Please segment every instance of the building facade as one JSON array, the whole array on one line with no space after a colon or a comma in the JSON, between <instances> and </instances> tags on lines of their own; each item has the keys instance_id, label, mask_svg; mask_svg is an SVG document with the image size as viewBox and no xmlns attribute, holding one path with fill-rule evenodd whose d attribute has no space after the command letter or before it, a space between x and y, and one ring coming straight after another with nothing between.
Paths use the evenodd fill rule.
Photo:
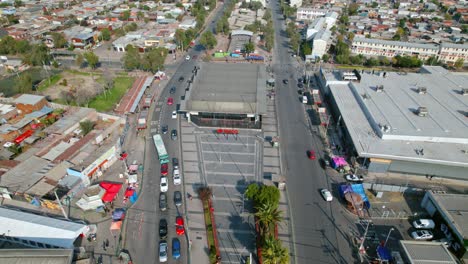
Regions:
<instances>
[{"instance_id":1,"label":"building facade","mask_svg":"<svg viewBox=\"0 0 468 264\"><path fill-rule=\"evenodd\" d=\"M321 17L326 15L327 11L326 9L306 8L298 8L296 14L296 19L299 20L313 20L317 18L317 17Z\"/></svg>"}]
</instances>

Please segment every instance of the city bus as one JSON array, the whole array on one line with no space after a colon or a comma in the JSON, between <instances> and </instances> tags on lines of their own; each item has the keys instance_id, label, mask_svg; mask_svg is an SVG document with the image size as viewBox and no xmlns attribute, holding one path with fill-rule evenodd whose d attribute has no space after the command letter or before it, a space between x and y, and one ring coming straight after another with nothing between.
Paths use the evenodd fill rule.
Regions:
<instances>
[{"instance_id":1,"label":"city bus","mask_svg":"<svg viewBox=\"0 0 468 264\"><path fill-rule=\"evenodd\" d=\"M159 160L161 164L169 163L169 157L165 148L164 143L160 134L154 134L153 137L154 144L156 148Z\"/></svg>"}]
</instances>

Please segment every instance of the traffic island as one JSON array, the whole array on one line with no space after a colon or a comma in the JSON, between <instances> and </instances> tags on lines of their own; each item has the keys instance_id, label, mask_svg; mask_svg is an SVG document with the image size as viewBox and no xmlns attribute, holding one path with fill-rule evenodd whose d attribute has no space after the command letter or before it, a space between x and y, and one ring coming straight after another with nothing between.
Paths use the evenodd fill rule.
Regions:
<instances>
[{"instance_id":1,"label":"traffic island","mask_svg":"<svg viewBox=\"0 0 468 264\"><path fill-rule=\"evenodd\" d=\"M206 229L207 243L208 245L210 262L211 264L220 263L221 258L220 257L219 246L218 242L215 222L214 215L214 209L212 204L211 195L212 192L210 187L201 187L198 191L199 197L203 203L204 217Z\"/></svg>"}]
</instances>

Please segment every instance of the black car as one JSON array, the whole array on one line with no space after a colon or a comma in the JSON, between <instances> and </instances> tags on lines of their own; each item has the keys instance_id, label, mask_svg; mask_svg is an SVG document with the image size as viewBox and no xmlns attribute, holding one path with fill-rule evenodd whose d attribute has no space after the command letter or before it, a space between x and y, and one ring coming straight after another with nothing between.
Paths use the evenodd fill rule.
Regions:
<instances>
[{"instance_id":1,"label":"black car","mask_svg":"<svg viewBox=\"0 0 468 264\"><path fill-rule=\"evenodd\" d=\"M284 84L288 84L289 81L286 79L284 79L283 82Z\"/></svg>"},{"instance_id":2,"label":"black car","mask_svg":"<svg viewBox=\"0 0 468 264\"><path fill-rule=\"evenodd\" d=\"M174 169L178 169L179 165L178 160L177 158L173 158L172 160L173 166Z\"/></svg>"},{"instance_id":3,"label":"black car","mask_svg":"<svg viewBox=\"0 0 468 264\"><path fill-rule=\"evenodd\" d=\"M159 198L159 206L161 211L165 211L167 208L167 197L166 193L161 192Z\"/></svg>"},{"instance_id":4,"label":"black car","mask_svg":"<svg viewBox=\"0 0 468 264\"><path fill-rule=\"evenodd\" d=\"M164 219L160 219L159 226L159 235L161 239L165 239L166 238L168 233L168 229L167 227L168 225L166 220Z\"/></svg>"},{"instance_id":5,"label":"black car","mask_svg":"<svg viewBox=\"0 0 468 264\"><path fill-rule=\"evenodd\" d=\"M176 92L176 88L174 85L172 88L171 86L170 93L170 94L174 94Z\"/></svg>"},{"instance_id":6,"label":"black car","mask_svg":"<svg viewBox=\"0 0 468 264\"><path fill-rule=\"evenodd\" d=\"M301 83L298 83L298 88L302 88L301 89L305 86Z\"/></svg>"},{"instance_id":7,"label":"black car","mask_svg":"<svg viewBox=\"0 0 468 264\"><path fill-rule=\"evenodd\" d=\"M180 82L184 81L184 77L182 75L179 79L179 83Z\"/></svg>"},{"instance_id":8,"label":"black car","mask_svg":"<svg viewBox=\"0 0 468 264\"><path fill-rule=\"evenodd\" d=\"M177 130L175 129L174 128L171 132L171 139L173 140L177 140Z\"/></svg>"},{"instance_id":9,"label":"black car","mask_svg":"<svg viewBox=\"0 0 468 264\"><path fill-rule=\"evenodd\" d=\"M167 134L168 130L168 126L167 125L163 125L161 128L161 130L163 134Z\"/></svg>"},{"instance_id":10,"label":"black car","mask_svg":"<svg viewBox=\"0 0 468 264\"><path fill-rule=\"evenodd\" d=\"M182 196L180 191L175 191L174 194L174 202L176 206L181 206L182 204Z\"/></svg>"}]
</instances>

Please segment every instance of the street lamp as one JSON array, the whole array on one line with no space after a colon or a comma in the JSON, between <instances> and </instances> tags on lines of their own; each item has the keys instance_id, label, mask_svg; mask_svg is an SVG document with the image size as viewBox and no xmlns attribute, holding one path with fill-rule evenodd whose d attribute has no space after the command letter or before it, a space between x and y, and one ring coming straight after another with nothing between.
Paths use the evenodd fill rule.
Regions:
<instances>
[{"instance_id":1,"label":"street lamp","mask_svg":"<svg viewBox=\"0 0 468 264\"><path fill-rule=\"evenodd\" d=\"M394 228L391 228L389 231L384 244L383 246L385 247L388 241L390 235L393 230L394 232Z\"/></svg>"}]
</instances>

